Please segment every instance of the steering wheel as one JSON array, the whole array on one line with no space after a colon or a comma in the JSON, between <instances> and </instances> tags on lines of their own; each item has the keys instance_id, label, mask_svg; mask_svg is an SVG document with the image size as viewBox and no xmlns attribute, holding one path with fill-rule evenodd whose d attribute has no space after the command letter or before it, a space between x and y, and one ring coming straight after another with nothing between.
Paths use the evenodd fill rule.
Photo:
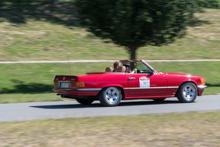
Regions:
<instances>
[{"instance_id":1,"label":"steering wheel","mask_svg":"<svg viewBox=\"0 0 220 147\"><path fill-rule=\"evenodd\" d=\"M137 73L151 73L151 71L145 70L137 70Z\"/></svg>"}]
</instances>

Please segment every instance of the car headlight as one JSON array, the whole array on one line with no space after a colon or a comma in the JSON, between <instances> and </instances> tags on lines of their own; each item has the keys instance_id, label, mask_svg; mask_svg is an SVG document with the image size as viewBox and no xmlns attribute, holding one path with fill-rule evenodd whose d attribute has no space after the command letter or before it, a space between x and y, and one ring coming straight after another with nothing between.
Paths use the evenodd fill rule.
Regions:
<instances>
[{"instance_id":1,"label":"car headlight","mask_svg":"<svg viewBox=\"0 0 220 147\"><path fill-rule=\"evenodd\" d=\"M201 80L202 85L205 85L206 81L203 77Z\"/></svg>"}]
</instances>

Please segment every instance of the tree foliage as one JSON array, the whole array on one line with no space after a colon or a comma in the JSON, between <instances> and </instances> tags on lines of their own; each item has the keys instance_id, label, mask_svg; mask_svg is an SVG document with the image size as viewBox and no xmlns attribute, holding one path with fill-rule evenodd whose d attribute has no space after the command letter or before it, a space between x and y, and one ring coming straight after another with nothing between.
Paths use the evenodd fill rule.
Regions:
<instances>
[{"instance_id":1,"label":"tree foliage","mask_svg":"<svg viewBox=\"0 0 220 147\"><path fill-rule=\"evenodd\" d=\"M220 8L220 1L218 0L197 0L197 4L202 7L209 8Z\"/></svg>"},{"instance_id":2,"label":"tree foliage","mask_svg":"<svg viewBox=\"0 0 220 147\"><path fill-rule=\"evenodd\" d=\"M59 2L59 0L52 0L52 4L57 5Z\"/></svg>"},{"instance_id":3,"label":"tree foliage","mask_svg":"<svg viewBox=\"0 0 220 147\"><path fill-rule=\"evenodd\" d=\"M135 58L136 49L142 46L149 45L161 45L173 42L176 37L182 37L185 33L187 21L188 21L194 12L198 10L198 6L195 0L91 0L76 0L75 5L77 6L77 10L79 14L79 19L82 25L87 26L89 31L90 31L97 36L103 39L108 39L112 40L115 44L126 47L131 54L131 59Z\"/></svg>"}]
</instances>

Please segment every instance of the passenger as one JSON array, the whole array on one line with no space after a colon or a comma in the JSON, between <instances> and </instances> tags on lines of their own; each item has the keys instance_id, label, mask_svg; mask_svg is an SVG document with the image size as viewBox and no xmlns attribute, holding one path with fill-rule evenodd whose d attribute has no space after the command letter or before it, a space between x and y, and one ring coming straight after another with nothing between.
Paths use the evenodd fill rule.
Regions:
<instances>
[{"instance_id":1,"label":"passenger","mask_svg":"<svg viewBox=\"0 0 220 147\"><path fill-rule=\"evenodd\" d=\"M125 73L126 69L126 67L124 66L119 66L118 70L117 71L117 72L124 73Z\"/></svg>"},{"instance_id":2,"label":"passenger","mask_svg":"<svg viewBox=\"0 0 220 147\"><path fill-rule=\"evenodd\" d=\"M120 65L120 62L116 62L113 64L114 68L113 72L117 72L118 69Z\"/></svg>"}]
</instances>

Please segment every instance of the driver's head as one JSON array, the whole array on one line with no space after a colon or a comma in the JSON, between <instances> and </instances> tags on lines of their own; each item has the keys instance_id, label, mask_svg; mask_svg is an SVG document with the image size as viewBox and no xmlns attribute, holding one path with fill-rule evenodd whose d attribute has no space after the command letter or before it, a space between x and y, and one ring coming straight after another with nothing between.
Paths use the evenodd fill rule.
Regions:
<instances>
[{"instance_id":1,"label":"driver's head","mask_svg":"<svg viewBox=\"0 0 220 147\"><path fill-rule=\"evenodd\" d=\"M127 67L126 68L126 69L130 69L130 63L123 63L123 66Z\"/></svg>"}]
</instances>

